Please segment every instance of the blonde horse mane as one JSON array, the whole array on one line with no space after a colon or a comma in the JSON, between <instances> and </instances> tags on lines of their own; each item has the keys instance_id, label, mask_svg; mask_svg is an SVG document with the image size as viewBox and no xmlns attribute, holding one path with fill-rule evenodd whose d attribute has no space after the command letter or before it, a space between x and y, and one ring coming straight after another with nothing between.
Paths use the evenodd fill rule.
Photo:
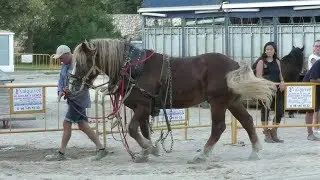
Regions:
<instances>
[{"instance_id":1,"label":"blonde horse mane","mask_svg":"<svg viewBox=\"0 0 320 180\"><path fill-rule=\"evenodd\" d=\"M85 42L87 46L92 52L91 54L86 53L82 45L82 43L76 46L73 54L73 58L75 59L74 63L78 63L83 71L86 73L91 68L88 64L88 60L92 61L96 61L95 64L107 75L108 75L110 80L114 81L118 79L121 64L123 63L125 59L124 55L125 51L125 42L117 39L97 39L89 42ZM93 56L89 59L87 58Z\"/></svg>"}]
</instances>

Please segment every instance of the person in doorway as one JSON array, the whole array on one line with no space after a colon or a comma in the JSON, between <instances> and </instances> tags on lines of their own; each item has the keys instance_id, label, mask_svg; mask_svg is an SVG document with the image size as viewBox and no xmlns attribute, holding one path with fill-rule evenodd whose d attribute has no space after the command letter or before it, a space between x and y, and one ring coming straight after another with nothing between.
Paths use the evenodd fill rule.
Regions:
<instances>
[{"instance_id":1,"label":"person in doorway","mask_svg":"<svg viewBox=\"0 0 320 180\"><path fill-rule=\"evenodd\" d=\"M320 40L316 40L314 43L313 48L313 53L309 56L308 61L308 70L310 70L314 63L320 59ZM317 110L314 114L313 121L314 124L320 124L320 118L319 113ZM314 131L318 133L320 133L320 127L314 127Z\"/></svg>"},{"instance_id":2,"label":"person in doorway","mask_svg":"<svg viewBox=\"0 0 320 180\"><path fill-rule=\"evenodd\" d=\"M68 110L65 117L63 124L63 132L60 149L55 153L51 155L48 155L44 158L48 161L59 161L67 159L65 155L66 148L69 141L71 137L72 127L72 123L77 123L80 130L84 132L91 140L96 146L98 150L96 155L90 160L99 160L106 156L107 152L101 143L98 136L94 132L90 127L88 123L88 119L86 115L86 108L90 108L91 104L89 89L85 89L84 93L79 93L76 98L67 99L68 103ZM65 45L60 45L57 49L54 58L59 59L62 63L62 68L60 73L60 77L58 85L58 103L60 100L64 95L69 86L69 76L72 71L72 56L71 51L69 47Z\"/></svg>"},{"instance_id":3,"label":"person in doorway","mask_svg":"<svg viewBox=\"0 0 320 180\"><path fill-rule=\"evenodd\" d=\"M262 78L272 81L276 83L280 83L277 91L276 96L272 101L272 106L276 105L274 109L276 110L275 115L273 122L274 126L280 124L282 118L284 113L284 97L283 93L285 86L282 75L281 71L281 67L279 59L277 55L277 48L275 42L267 42L264 47L262 56L258 60L256 68L256 76ZM267 128L264 128L265 142L272 143L276 142L278 143L282 143L285 141L278 138L277 127L271 129ZM269 114L270 110L262 106L261 109L261 123L264 125L268 125Z\"/></svg>"},{"instance_id":4,"label":"person in doorway","mask_svg":"<svg viewBox=\"0 0 320 180\"><path fill-rule=\"evenodd\" d=\"M320 40L316 40L314 43L313 48L313 53L309 55L308 60L308 70L310 70L312 66L316 61L320 59Z\"/></svg>"},{"instance_id":5,"label":"person in doorway","mask_svg":"<svg viewBox=\"0 0 320 180\"><path fill-rule=\"evenodd\" d=\"M320 61L316 61L312 66L310 70L308 71L303 80L303 82L315 82L319 83L320 81ZM315 108L314 110L307 111L306 114L305 118L306 124L312 124L313 120L314 114L318 113L320 105L320 86L316 86ZM307 127L307 130L308 134L307 139L313 141L320 141L320 138L314 135L312 128L313 127ZM317 116L316 118L318 118Z\"/></svg>"}]
</instances>

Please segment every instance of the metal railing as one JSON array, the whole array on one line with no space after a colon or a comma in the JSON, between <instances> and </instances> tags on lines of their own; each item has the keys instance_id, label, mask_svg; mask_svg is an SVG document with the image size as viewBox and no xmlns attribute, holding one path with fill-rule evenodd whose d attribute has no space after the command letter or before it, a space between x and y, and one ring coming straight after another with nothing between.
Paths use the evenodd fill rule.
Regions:
<instances>
[{"instance_id":1,"label":"metal railing","mask_svg":"<svg viewBox=\"0 0 320 180\"><path fill-rule=\"evenodd\" d=\"M316 95L316 86L320 84L320 83L306 82L289 82L285 83L286 87L284 93L284 111L295 110L299 111L300 110L306 111L306 110L310 111L315 111ZM261 117L256 114L260 113L257 104L255 111L256 115L254 119L255 123L255 128L275 128L273 127L282 128L287 128L310 127L320 127L320 124L309 124L303 123L298 124L290 122L287 122L285 116L283 116L283 119L280 124L276 125L258 125L258 118ZM232 139L232 144L238 144L238 129L244 129L238 122L236 118L232 117L231 126L232 131L231 135ZM277 105L277 99L275 99L274 110L274 114L276 113ZM270 121L267 118L266 121ZM258 102L255 103L258 104Z\"/></svg>"},{"instance_id":2,"label":"metal railing","mask_svg":"<svg viewBox=\"0 0 320 180\"><path fill-rule=\"evenodd\" d=\"M16 70L55 70L60 69L60 64L61 64L59 60L53 58L53 55L47 54L35 54L19 53L15 53L14 56L14 65Z\"/></svg>"}]
</instances>

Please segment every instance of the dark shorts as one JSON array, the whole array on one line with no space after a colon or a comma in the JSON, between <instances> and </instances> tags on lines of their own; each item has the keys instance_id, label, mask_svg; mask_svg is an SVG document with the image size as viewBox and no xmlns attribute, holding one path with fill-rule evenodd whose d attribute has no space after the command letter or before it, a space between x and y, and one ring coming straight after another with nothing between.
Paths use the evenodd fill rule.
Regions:
<instances>
[{"instance_id":1,"label":"dark shorts","mask_svg":"<svg viewBox=\"0 0 320 180\"><path fill-rule=\"evenodd\" d=\"M306 112L312 113L316 111L319 111L320 107L320 86L316 86L316 91L315 95L316 93L315 98L315 109L313 110L307 110Z\"/></svg>"},{"instance_id":2,"label":"dark shorts","mask_svg":"<svg viewBox=\"0 0 320 180\"><path fill-rule=\"evenodd\" d=\"M73 123L77 123L84 122L82 121L88 122L88 119L86 115L86 108L83 108L72 103L69 103L68 111L67 112L65 118L66 121Z\"/></svg>"}]
</instances>

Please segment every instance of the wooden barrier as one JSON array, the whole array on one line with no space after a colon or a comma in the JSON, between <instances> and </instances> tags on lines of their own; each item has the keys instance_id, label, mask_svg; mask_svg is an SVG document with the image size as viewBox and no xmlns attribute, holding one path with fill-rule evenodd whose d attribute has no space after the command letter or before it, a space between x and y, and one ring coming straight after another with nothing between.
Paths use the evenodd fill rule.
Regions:
<instances>
[{"instance_id":1,"label":"wooden barrier","mask_svg":"<svg viewBox=\"0 0 320 180\"><path fill-rule=\"evenodd\" d=\"M36 114L46 114L46 87L56 87L56 85L0 85L0 99L2 103L1 107L0 121L2 121L4 128L11 128L11 121L19 121L32 120L36 120Z\"/></svg>"}]
</instances>

